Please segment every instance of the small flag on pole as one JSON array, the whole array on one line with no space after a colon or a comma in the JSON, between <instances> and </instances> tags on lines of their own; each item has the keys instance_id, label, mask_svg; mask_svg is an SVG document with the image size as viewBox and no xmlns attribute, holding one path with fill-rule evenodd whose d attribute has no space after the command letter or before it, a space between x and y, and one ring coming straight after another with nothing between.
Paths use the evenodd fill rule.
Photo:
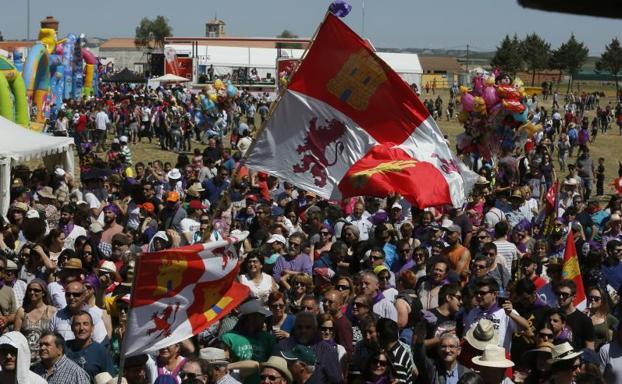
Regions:
<instances>
[{"instance_id":1,"label":"small flag on pole","mask_svg":"<svg viewBox=\"0 0 622 384\"><path fill-rule=\"evenodd\" d=\"M580 267L573 236L572 230L570 230L567 237L563 260L563 275L564 279L572 280L576 286L576 294L573 303L578 310L583 311L586 307L587 302L581 274Z\"/></svg>"}]
</instances>

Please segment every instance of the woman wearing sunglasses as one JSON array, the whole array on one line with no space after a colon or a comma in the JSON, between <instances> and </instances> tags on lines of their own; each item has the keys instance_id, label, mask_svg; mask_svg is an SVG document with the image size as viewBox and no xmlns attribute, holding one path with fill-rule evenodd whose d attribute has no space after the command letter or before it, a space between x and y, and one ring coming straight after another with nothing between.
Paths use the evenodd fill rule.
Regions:
<instances>
[{"instance_id":1,"label":"woman wearing sunglasses","mask_svg":"<svg viewBox=\"0 0 622 384\"><path fill-rule=\"evenodd\" d=\"M351 323L353 330L353 343L355 346L357 342L363 340L363 336L361 328L361 321L369 316L375 316L372 311L373 307L373 300L366 295L360 294L361 295L356 295L352 301L351 307L351 311L349 319Z\"/></svg>"},{"instance_id":2,"label":"woman wearing sunglasses","mask_svg":"<svg viewBox=\"0 0 622 384\"><path fill-rule=\"evenodd\" d=\"M49 329L51 321L54 317L56 312L56 308L50 304L50 300L47 289L47 285L43 280L37 279L33 279L27 286L22 308L17 309L14 326L14 330L19 331L27 337L31 353L31 366L39 362L39 341L41 334Z\"/></svg>"},{"instance_id":3,"label":"woman wearing sunglasses","mask_svg":"<svg viewBox=\"0 0 622 384\"><path fill-rule=\"evenodd\" d=\"M339 344L335 340L335 333L334 320L331 314L327 313L320 313L317 317L321 339L327 342L337 350L340 363L345 369L345 362L344 358L346 355L346 351L345 347Z\"/></svg>"},{"instance_id":4,"label":"woman wearing sunglasses","mask_svg":"<svg viewBox=\"0 0 622 384\"><path fill-rule=\"evenodd\" d=\"M587 290L588 294L588 314L594 326L595 336L595 349L598 351L601 346L611 341L613 337L614 330L617 330L618 320L613 314L612 316L609 301L609 296L605 291L598 287L592 287Z\"/></svg>"},{"instance_id":5,"label":"woman wearing sunglasses","mask_svg":"<svg viewBox=\"0 0 622 384\"><path fill-rule=\"evenodd\" d=\"M344 304L345 303L349 303L354 295L354 285L352 279L348 276L342 276L333 280L334 288L342 294Z\"/></svg>"},{"instance_id":6,"label":"woman wearing sunglasses","mask_svg":"<svg viewBox=\"0 0 622 384\"><path fill-rule=\"evenodd\" d=\"M395 372L389 360L388 355L384 352L380 351L372 354L365 364L362 377L364 381L363 382L367 384L389 384L393 382L393 378L395 378Z\"/></svg>"}]
</instances>

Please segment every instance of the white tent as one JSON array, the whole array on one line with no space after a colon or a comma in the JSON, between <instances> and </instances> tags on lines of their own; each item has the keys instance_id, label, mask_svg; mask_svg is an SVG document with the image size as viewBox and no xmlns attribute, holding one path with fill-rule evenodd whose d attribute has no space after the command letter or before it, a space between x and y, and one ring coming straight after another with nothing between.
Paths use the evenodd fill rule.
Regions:
<instances>
[{"instance_id":1,"label":"white tent","mask_svg":"<svg viewBox=\"0 0 622 384\"><path fill-rule=\"evenodd\" d=\"M74 160L73 153L74 139L67 137L53 137L27 129L0 116L0 188L0 213L6 216L10 203L11 167L22 162L34 159L43 159L46 166L51 170L56 164L61 165L66 172L73 174L74 170Z\"/></svg>"},{"instance_id":2,"label":"white tent","mask_svg":"<svg viewBox=\"0 0 622 384\"><path fill-rule=\"evenodd\" d=\"M241 67L255 68L261 78L266 78L268 73L274 78L276 74L276 62L279 51L275 48L235 47L200 45L196 47L198 65L207 67L212 66L216 75L222 76L228 74L234 69ZM421 77L423 70L417 54L411 53L376 52L388 65L400 75L403 80L409 84L416 83L421 89ZM304 49L280 49L281 56L297 59L302 57ZM191 54L192 46L188 44L167 44L166 47L173 47L178 54Z\"/></svg>"},{"instance_id":3,"label":"white tent","mask_svg":"<svg viewBox=\"0 0 622 384\"><path fill-rule=\"evenodd\" d=\"M179 76L172 74L168 74L152 79L151 80L155 82L166 83L173 83L186 82L190 81L189 79Z\"/></svg>"}]
</instances>

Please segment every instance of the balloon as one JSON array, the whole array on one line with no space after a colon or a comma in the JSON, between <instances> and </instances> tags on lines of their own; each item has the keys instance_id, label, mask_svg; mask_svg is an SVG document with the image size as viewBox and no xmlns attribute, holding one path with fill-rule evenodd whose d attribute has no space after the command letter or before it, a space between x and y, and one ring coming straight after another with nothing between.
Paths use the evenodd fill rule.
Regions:
<instances>
[{"instance_id":1,"label":"balloon","mask_svg":"<svg viewBox=\"0 0 622 384\"><path fill-rule=\"evenodd\" d=\"M352 9L352 5L348 3L344 0L335 0L330 6L329 8L330 12L334 14L336 16L342 18L348 15Z\"/></svg>"},{"instance_id":2,"label":"balloon","mask_svg":"<svg viewBox=\"0 0 622 384\"><path fill-rule=\"evenodd\" d=\"M483 98L478 96L473 98L472 107L472 111L484 114L486 114L486 104Z\"/></svg>"},{"instance_id":3,"label":"balloon","mask_svg":"<svg viewBox=\"0 0 622 384\"><path fill-rule=\"evenodd\" d=\"M542 130L542 125L540 124L535 125L530 121L525 124L521 126L518 128L518 132L522 134L526 134L527 137L532 138L533 138L536 133L541 130Z\"/></svg>"},{"instance_id":4,"label":"balloon","mask_svg":"<svg viewBox=\"0 0 622 384\"><path fill-rule=\"evenodd\" d=\"M498 114L503 108L503 104L500 101L493 105L493 106L488 108L489 115L494 116Z\"/></svg>"},{"instance_id":5,"label":"balloon","mask_svg":"<svg viewBox=\"0 0 622 384\"><path fill-rule=\"evenodd\" d=\"M494 75L489 75L486 79L485 81L485 85L488 86L494 86L495 84L495 77Z\"/></svg>"},{"instance_id":6,"label":"balloon","mask_svg":"<svg viewBox=\"0 0 622 384\"><path fill-rule=\"evenodd\" d=\"M210 101L215 102L218 100L218 95L215 93L208 95Z\"/></svg>"},{"instance_id":7,"label":"balloon","mask_svg":"<svg viewBox=\"0 0 622 384\"><path fill-rule=\"evenodd\" d=\"M521 114L525 111L525 120L522 121L526 121L526 116L527 110L525 105L523 104L518 100L503 100L503 108L511 112ZM520 121L522 120L518 120L516 121Z\"/></svg>"},{"instance_id":8,"label":"balloon","mask_svg":"<svg viewBox=\"0 0 622 384\"><path fill-rule=\"evenodd\" d=\"M462 109L469 112L473 110L473 100L474 98L472 94L468 93L463 93L461 97L461 99Z\"/></svg>"},{"instance_id":9,"label":"balloon","mask_svg":"<svg viewBox=\"0 0 622 384\"><path fill-rule=\"evenodd\" d=\"M499 100L496 89L494 86L490 85L486 87L485 88L483 94L483 98L485 102L488 107L495 105Z\"/></svg>"},{"instance_id":10,"label":"balloon","mask_svg":"<svg viewBox=\"0 0 622 384\"><path fill-rule=\"evenodd\" d=\"M518 111L512 114L512 118L513 117L515 121L524 123L527 122L528 114L528 112L526 108L521 112L518 112ZM505 101L504 103L504 107L505 107ZM506 109L508 109L509 108L504 108Z\"/></svg>"},{"instance_id":11,"label":"balloon","mask_svg":"<svg viewBox=\"0 0 622 384\"><path fill-rule=\"evenodd\" d=\"M516 99L521 97L520 91L514 87L510 85L499 85L497 89L498 93L498 96L505 99Z\"/></svg>"},{"instance_id":12,"label":"balloon","mask_svg":"<svg viewBox=\"0 0 622 384\"><path fill-rule=\"evenodd\" d=\"M214 88L218 90L223 89L224 89L225 86L221 79L217 79L214 83Z\"/></svg>"},{"instance_id":13,"label":"balloon","mask_svg":"<svg viewBox=\"0 0 622 384\"><path fill-rule=\"evenodd\" d=\"M233 98L237 95L238 91L236 87L231 84L228 84L226 92L228 97Z\"/></svg>"},{"instance_id":14,"label":"balloon","mask_svg":"<svg viewBox=\"0 0 622 384\"><path fill-rule=\"evenodd\" d=\"M618 194L622 194L622 177L619 177L615 179L614 180L611 185L612 185Z\"/></svg>"}]
</instances>

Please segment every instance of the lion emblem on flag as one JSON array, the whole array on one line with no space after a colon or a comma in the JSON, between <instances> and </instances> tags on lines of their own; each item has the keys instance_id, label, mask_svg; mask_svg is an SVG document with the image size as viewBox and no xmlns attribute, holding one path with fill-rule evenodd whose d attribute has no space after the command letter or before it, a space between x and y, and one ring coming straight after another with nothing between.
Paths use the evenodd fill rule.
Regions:
<instances>
[{"instance_id":1,"label":"lion emblem on flag","mask_svg":"<svg viewBox=\"0 0 622 384\"><path fill-rule=\"evenodd\" d=\"M309 121L309 129L303 143L297 147L296 152L303 155L299 163L293 166L293 173L300 173L311 172L315 185L321 188L327 184L327 173L326 168L334 165L345 148L343 142L339 140L344 134L346 130L344 123L336 119L326 120L326 125L318 125L316 116ZM331 147L334 152L334 156L331 160L327 159L326 153Z\"/></svg>"}]
</instances>

